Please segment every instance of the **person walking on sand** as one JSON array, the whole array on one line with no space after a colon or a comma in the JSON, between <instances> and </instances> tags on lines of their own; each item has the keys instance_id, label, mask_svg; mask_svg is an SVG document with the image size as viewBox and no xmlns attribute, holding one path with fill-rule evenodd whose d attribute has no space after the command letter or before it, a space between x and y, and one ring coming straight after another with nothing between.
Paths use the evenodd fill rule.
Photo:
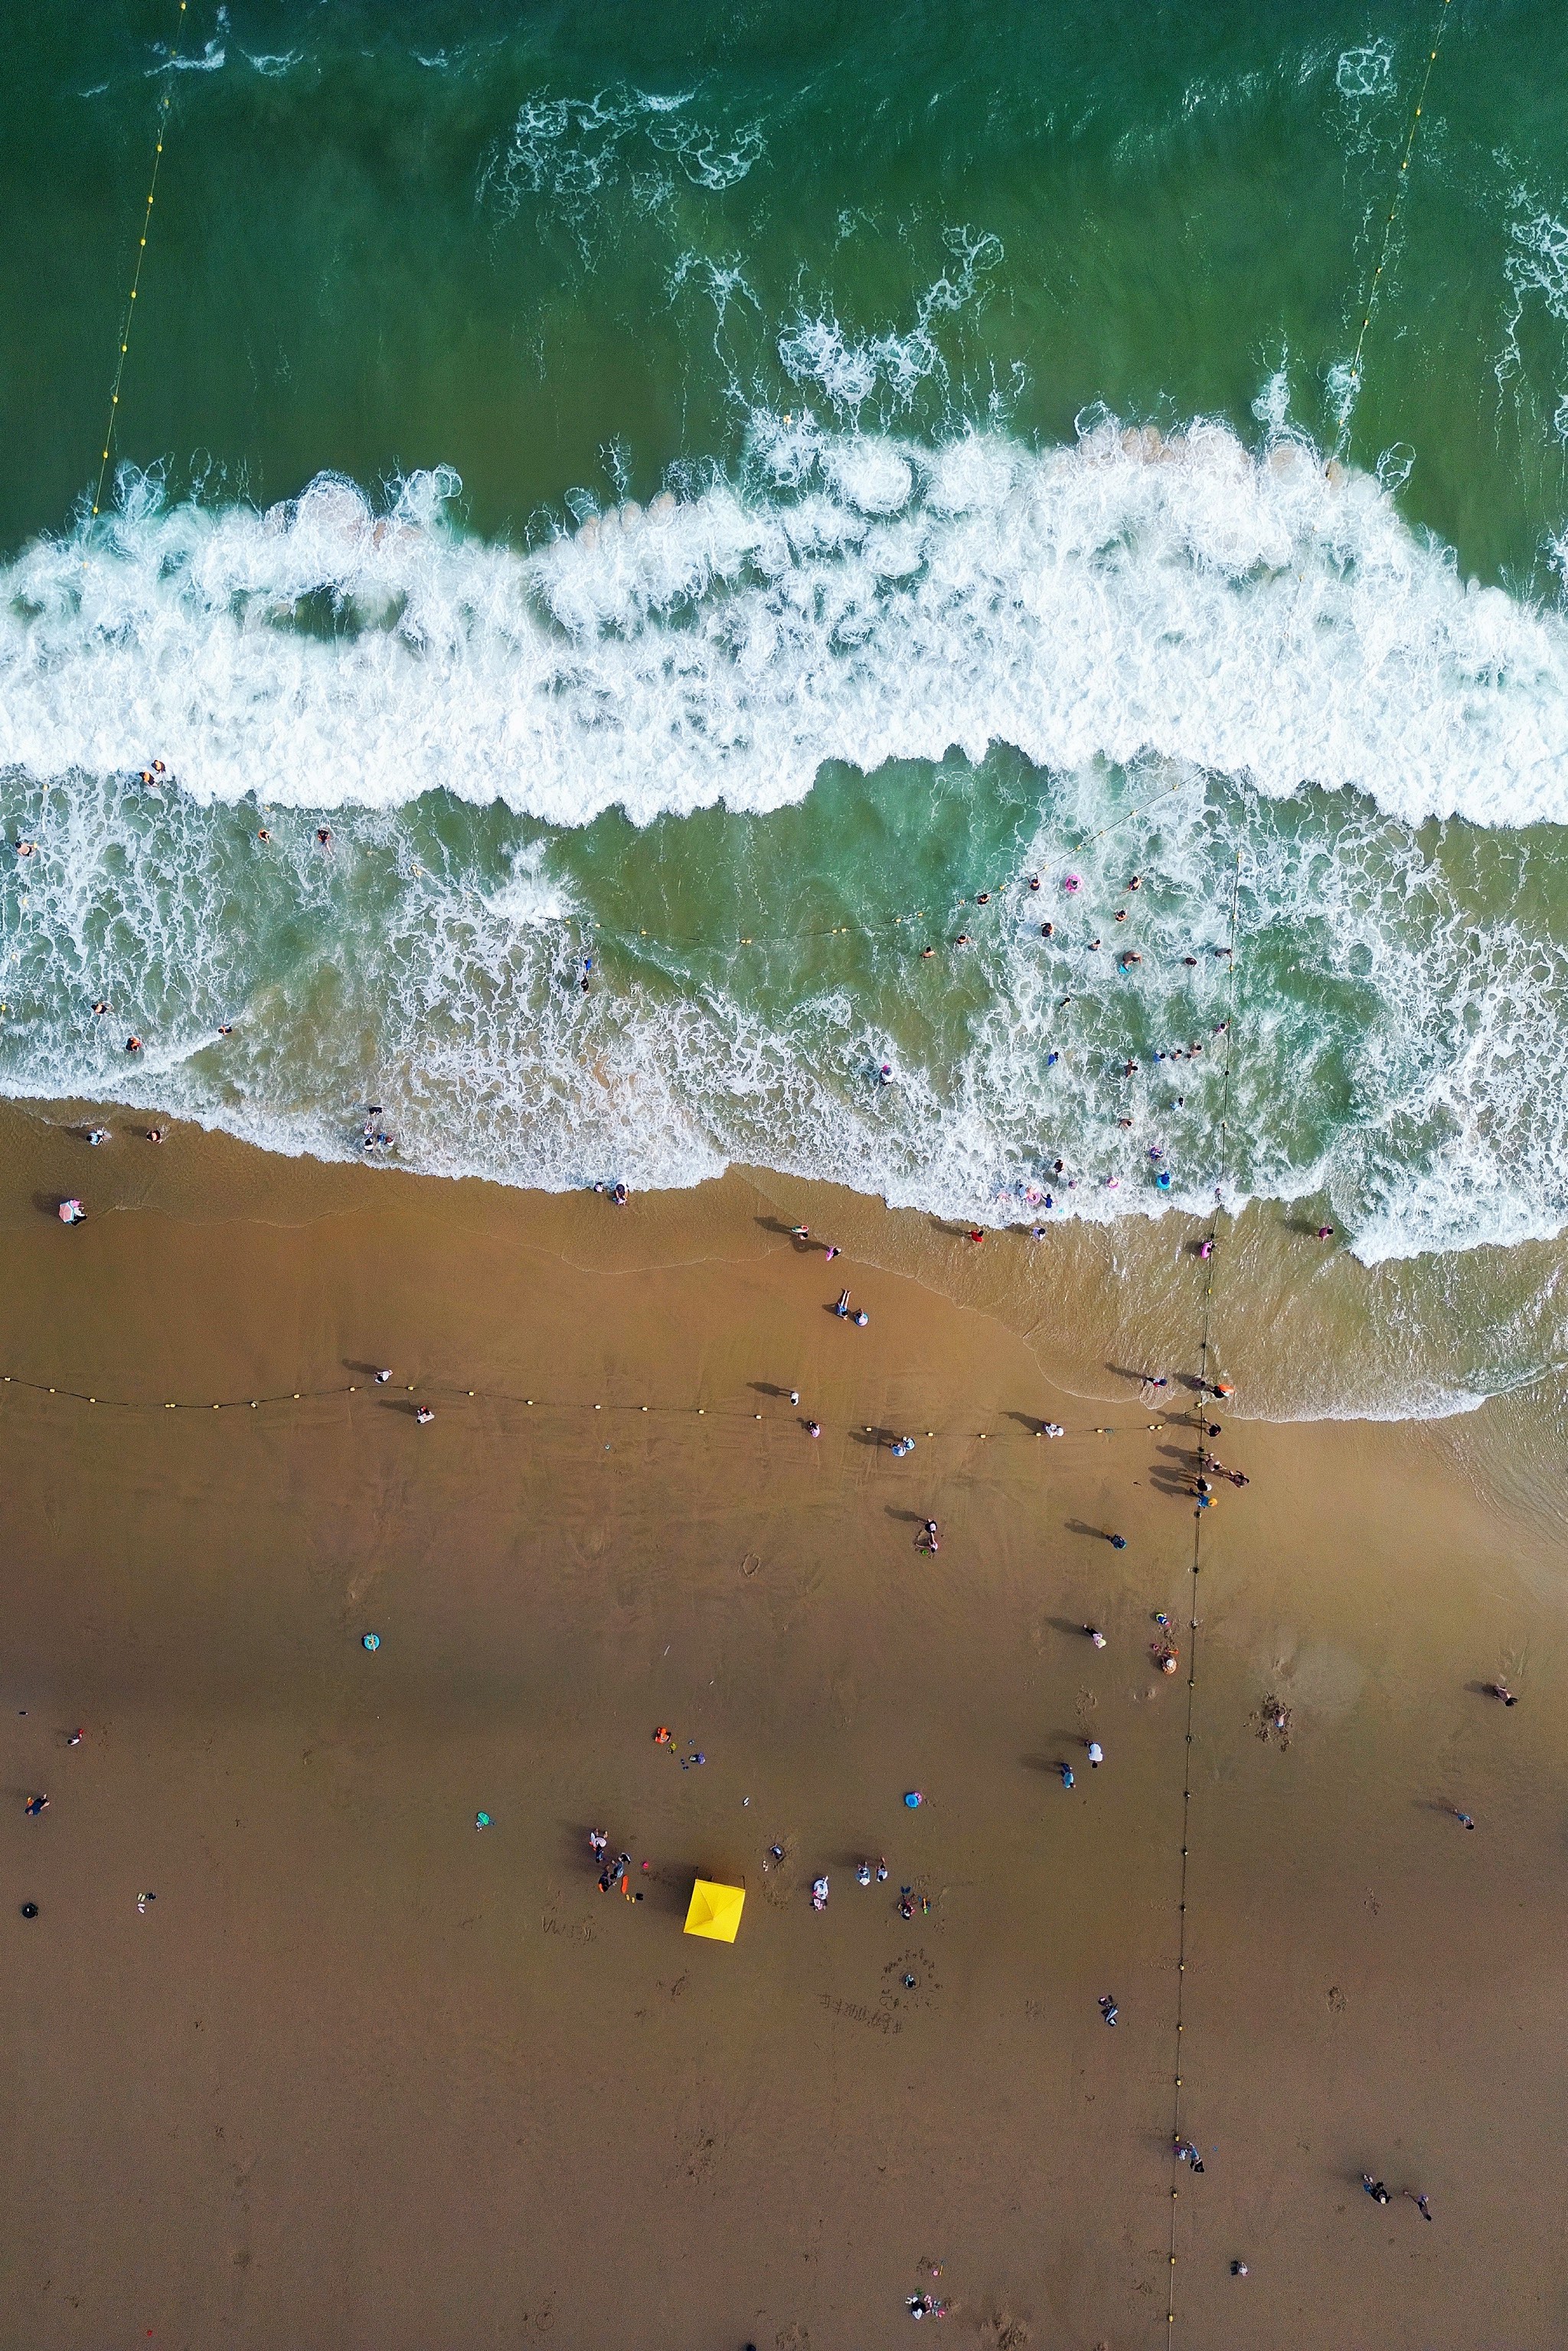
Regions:
<instances>
[{"instance_id":1,"label":"person walking on sand","mask_svg":"<svg viewBox=\"0 0 1568 2351\"><path fill-rule=\"evenodd\" d=\"M1106 1637L1100 1627L1091 1625L1087 1625L1082 1628L1086 1636L1096 1650L1103 1650L1106 1646Z\"/></svg>"},{"instance_id":2,"label":"person walking on sand","mask_svg":"<svg viewBox=\"0 0 1568 2351\"><path fill-rule=\"evenodd\" d=\"M1406 2189L1402 2191L1402 2196L1416 2204L1424 2220L1431 2223L1433 2217L1427 2194L1415 2191Z\"/></svg>"},{"instance_id":3,"label":"person walking on sand","mask_svg":"<svg viewBox=\"0 0 1568 2351\"><path fill-rule=\"evenodd\" d=\"M846 1288L841 1292L833 1311L840 1319L847 1319L849 1312L850 1290Z\"/></svg>"},{"instance_id":4,"label":"person walking on sand","mask_svg":"<svg viewBox=\"0 0 1568 2351\"><path fill-rule=\"evenodd\" d=\"M1487 1686L1489 1694L1507 1706L1511 1708L1516 1704L1516 1697L1503 1681L1500 1680Z\"/></svg>"},{"instance_id":5,"label":"person walking on sand","mask_svg":"<svg viewBox=\"0 0 1568 2351\"><path fill-rule=\"evenodd\" d=\"M1468 1830L1473 1830L1476 1824L1473 1818L1467 1812L1452 1806L1453 1815L1459 1823Z\"/></svg>"},{"instance_id":6,"label":"person walking on sand","mask_svg":"<svg viewBox=\"0 0 1568 2351\"><path fill-rule=\"evenodd\" d=\"M606 1834L596 1830L589 1830L588 1838L592 1860L597 1864L602 1864L608 1842Z\"/></svg>"},{"instance_id":7,"label":"person walking on sand","mask_svg":"<svg viewBox=\"0 0 1568 2351\"><path fill-rule=\"evenodd\" d=\"M928 1519L923 1525L921 1532L915 1539L915 1547L935 1553L939 1551L940 1541L938 1526L936 1520Z\"/></svg>"},{"instance_id":8,"label":"person walking on sand","mask_svg":"<svg viewBox=\"0 0 1568 2351\"><path fill-rule=\"evenodd\" d=\"M1100 1743L1092 1739L1084 1741L1091 1768L1097 1769L1103 1761L1103 1751Z\"/></svg>"},{"instance_id":9,"label":"person walking on sand","mask_svg":"<svg viewBox=\"0 0 1568 2351\"><path fill-rule=\"evenodd\" d=\"M1383 2181L1374 2179L1370 2174L1364 2172L1362 2178L1363 2191L1380 2206L1387 2206L1391 2200L1389 2191Z\"/></svg>"},{"instance_id":10,"label":"person walking on sand","mask_svg":"<svg viewBox=\"0 0 1568 2351\"><path fill-rule=\"evenodd\" d=\"M1106 1538L1112 1547L1119 1551L1124 1550L1127 1547L1127 1541L1125 1537L1118 1532L1109 1532Z\"/></svg>"},{"instance_id":11,"label":"person walking on sand","mask_svg":"<svg viewBox=\"0 0 1568 2351\"><path fill-rule=\"evenodd\" d=\"M434 1416L434 1409L423 1405L416 1408L415 1416L417 1426L423 1426L433 1422Z\"/></svg>"}]
</instances>

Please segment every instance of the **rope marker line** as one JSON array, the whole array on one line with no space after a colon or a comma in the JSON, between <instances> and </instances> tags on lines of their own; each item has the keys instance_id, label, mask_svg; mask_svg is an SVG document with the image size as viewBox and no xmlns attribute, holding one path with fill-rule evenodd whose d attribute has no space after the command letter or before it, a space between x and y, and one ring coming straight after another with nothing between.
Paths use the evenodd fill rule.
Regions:
<instances>
[{"instance_id":1,"label":"rope marker line","mask_svg":"<svg viewBox=\"0 0 1568 2351\"><path fill-rule=\"evenodd\" d=\"M129 340L147 243L172 91L172 80L161 101L153 158L132 279L121 327L99 465L91 510L92 519L99 516L107 468L116 439L122 379L129 350ZM178 60L189 0L180 0L176 37L166 70L172 72Z\"/></svg>"},{"instance_id":2,"label":"rope marker line","mask_svg":"<svg viewBox=\"0 0 1568 2351\"><path fill-rule=\"evenodd\" d=\"M1199 1623L1197 1603L1205 1511L1196 1507L1190 1572L1189 1664L1184 1748L1180 1865L1178 1881L1177 1963L1171 2144L1171 2180L1167 2330L1176 2326L1176 2234L1184 2074L1185 1989L1187 1947L1186 1924L1192 1771ZM1238 851L1232 893L1227 1039L1218 1133L1222 1174L1209 1229L1210 1253L1207 1260L1199 1349L1199 1376L1206 1384L1199 1404L1198 1476L1207 1460L1205 1425L1207 1412L1217 1250L1213 1248L1227 1213L1223 1195L1223 1174L1230 1105L1235 1029L1236 956L1241 856Z\"/></svg>"},{"instance_id":3,"label":"rope marker line","mask_svg":"<svg viewBox=\"0 0 1568 2351\"><path fill-rule=\"evenodd\" d=\"M1335 446L1335 455L1341 453L1348 441L1351 410L1360 387L1362 353L1375 308L1379 284L1385 268L1394 228L1403 197L1418 128L1431 77L1449 19L1450 0L1442 0L1442 11L1413 112L1391 207L1385 226L1378 259L1366 295L1364 316L1353 355L1345 411Z\"/></svg>"},{"instance_id":4,"label":"rope marker line","mask_svg":"<svg viewBox=\"0 0 1568 2351\"><path fill-rule=\"evenodd\" d=\"M744 1406L573 1401L525 1396L507 1391L461 1390L441 1382L408 1382L386 1393L456 1402L481 1401L557 1414L655 1415L664 1418L700 1417L796 1429L801 1423L795 1411L766 1415ZM373 1384L355 1383L308 1391L278 1392L256 1397L233 1397L218 1400L131 1398L95 1395L17 1375L0 1374L0 1385L15 1385L25 1392L131 1414L184 1410L188 1412L237 1412L300 1402L311 1403L379 1392ZM1132 1425L1092 1424L1064 1430L1064 1437L1109 1438L1120 1434L1166 1433L1181 1423L1174 1413L1167 1420ZM925 1440L993 1441L1010 1437L1008 1430L956 1431L927 1427L920 1433ZM883 1424L863 1424L850 1419L841 1426L842 1433L875 1434ZM1027 1432L1030 1446L1043 1438L1045 1423L1040 1422ZM1036 1416L1013 1414L1014 1419L1033 1421ZM839 1424L826 1423L823 1429L830 1434Z\"/></svg>"}]
</instances>

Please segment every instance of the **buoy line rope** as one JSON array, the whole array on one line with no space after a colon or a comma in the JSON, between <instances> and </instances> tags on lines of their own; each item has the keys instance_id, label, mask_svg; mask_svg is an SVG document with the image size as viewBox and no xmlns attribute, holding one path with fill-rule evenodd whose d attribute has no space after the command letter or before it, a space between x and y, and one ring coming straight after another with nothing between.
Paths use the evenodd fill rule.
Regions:
<instances>
[{"instance_id":1,"label":"buoy line rope","mask_svg":"<svg viewBox=\"0 0 1568 2351\"><path fill-rule=\"evenodd\" d=\"M201 1399L131 1398L98 1394L21 1375L0 1374L0 1388L9 1384L29 1394L131 1414L179 1411L189 1413L241 1412L358 1395L415 1396L426 1401L486 1402L553 1415L652 1416L668 1419L700 1418L797 1428L802 1425L803 1406L770 1413L724 1404L608 1402L528 1396L512 1391L465 1389L438 1380L377 1384L373 1378L302 1391L278 1391L255 1396ZM1008 1417L1033 1425L1027 1428L960 1430L917 1426L922 1416L915 1412L912 1432L919 1441L1039 1442L1048 1427L1061 1427L1061 1439L1163 1433L1179 1424L1176 1417L1138 1424L1101 1424L1069 1426L1002 1407ZM893 1437L886 1423L819 1422L824 1433Z\"/></svg>"},{"instance_id":2,"label":"buoy line rope","mask_svg":"<svg viewBox=\"0 0 1568 2351\"><path fill-rule=\"evenodd\" d=\"M1184 2073L1185 1985L1187 1949L1186 1923L1193 1752L1200 1617L1197 1605L1205 1510L1195 1506L1189 1585L1189 1649L1182 1792L1171 2150L1170 2231L1167 2308L1167 2339L1176 2324L1178 2181L1181 2164ZM1198 1475L1207 1461L1206 1425L1210 1376L1214 1290L1220 1228L1227 1217L1223 1174L1231 1101L1238 929L1241 858L1238 852L1233 885L1229 935L1229 993L1218 1134L1221 1172L1208 1232L1210 1252L1206 1261L1197 1374L1205 1385L1198 1401Z\"/></svg>"},{"instance_id":3,"label":"buoy line rope","mask_svg":"<svg viewBox=\"0 0 1568 2351\"><path fill-rule=\"evenodd\" d=\"M188 0L179 0L176 36L165 70L171 78L160 102L153 154L141 227L129 294L122 318L99 471L91 508L91 518L99 517L109 462L116 442L122 381L146 249L173 87L172 75L179 58L184 30Z\"/></svg>"},{"instance_id":4,"label":"buoy line rope","mask_svg":"<svg viewBox=\"0 0 1568 2351\"><path fill-rule=\"evenodd\" d=\"M1334 454L1341 455L1348 442L1351 416L1361 382L1362 353L1375 308L1380 283L1386 266L1393 234L1407 182L1407 176L1431 77L1448 23L1451 0L1441 0L1441 11L1413 111L1391 204L1384 228L1378 256L1366 293L1363 317L1352 359L1346 401Z\"/></svg>"}]
</instances>

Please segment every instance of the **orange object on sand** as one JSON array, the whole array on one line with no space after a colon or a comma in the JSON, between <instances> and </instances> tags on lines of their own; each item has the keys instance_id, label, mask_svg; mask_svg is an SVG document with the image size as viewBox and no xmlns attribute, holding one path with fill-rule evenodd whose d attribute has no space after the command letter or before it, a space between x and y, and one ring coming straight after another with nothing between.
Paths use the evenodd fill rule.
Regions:
<instances>
[{"instance_id":1,"label":"orange object on sand","mask_svg":"<svg viewBox=\"0 0 1568 2351\"><path fill-rule=\"evenodd\" d=\"M668 1727L661 1726L656 1728L653 1736L654 1744L666 1745L671 1742L672 1733Z\"/></svg>"}]
</instances>

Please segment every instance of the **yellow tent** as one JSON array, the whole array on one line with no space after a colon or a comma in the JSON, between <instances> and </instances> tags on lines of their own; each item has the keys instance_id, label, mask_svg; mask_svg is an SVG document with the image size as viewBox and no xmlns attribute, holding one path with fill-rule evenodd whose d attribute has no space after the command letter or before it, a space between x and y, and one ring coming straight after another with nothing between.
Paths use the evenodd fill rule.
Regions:
<instances>
[{"instance_id":1,"label":"yellow tent","mask_svg":"<svg viewBox=\"0 0 1568 2351\"><path fill-rule=\"evenodd\" d=\"M735 1941L745 1900L745 1889L699 1879L695 1880L685 1928L685 1933L729 1942Z\"/></svg>"}]
</instances>

